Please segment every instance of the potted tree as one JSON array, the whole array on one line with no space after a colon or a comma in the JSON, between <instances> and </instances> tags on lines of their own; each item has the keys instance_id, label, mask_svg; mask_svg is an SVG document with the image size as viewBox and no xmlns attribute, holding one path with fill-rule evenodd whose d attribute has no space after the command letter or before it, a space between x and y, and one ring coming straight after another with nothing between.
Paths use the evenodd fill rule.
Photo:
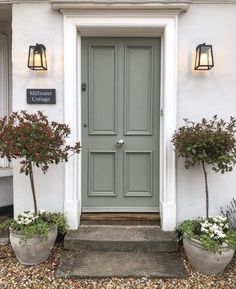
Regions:
<instances>
[{"instance_id":1,"label":"potted tree","mask_svg":"<svg viewBox=\"0 0 236 289\"><path fill-rule=\"evenodd\" d=\"M12 221L10 225L10 241L14 251L20 263L28 265L37 264L45 260L49 257L51 249L56 239L58 229L64 234L68 227L65 216L60 213L48 213L38 209L37 202L33 168L38 166L45 174L50 165L64 161L68 162L68 157L72 154L80 152L80 143L75 143L74 147L66 144L65 142L70 133L70 129L67 125L56 122L49 122L48 118L41 112L30 114L24 111L14 113L8 118L5 117L0 119L0 157L6 157L10 162L13 159L19 159L21 166L19 171L29 177L34 207L32 211L23 212Z\"/></svg>"},{"instance_id":2,"label":"potted tree","mask_svg":"<svg viewBox=\"0 0 236 289\"><path fill-rule=\"evenodd\" d=\"M207 167L211 167L216 172L224 173L232 171L233 167L236 162L236 139L235 135L236 127L236 119L231 117L229 122L224 121L215 115L212 120L203 119L201 123L194 123L185 119L185 125L179 128L173 135L172 140L177 156L184 158L186 169L196 166L202 166L205 185L206 216L195 220L187 220L180 224L177 229L177 233L183 240L186 253L193 267L204 273L213 274L222 272L231 260L234 254L236 246L236 234L226 217L216 216L209 216L209 197L208 184Z\"/></svg>"}]
</instances>

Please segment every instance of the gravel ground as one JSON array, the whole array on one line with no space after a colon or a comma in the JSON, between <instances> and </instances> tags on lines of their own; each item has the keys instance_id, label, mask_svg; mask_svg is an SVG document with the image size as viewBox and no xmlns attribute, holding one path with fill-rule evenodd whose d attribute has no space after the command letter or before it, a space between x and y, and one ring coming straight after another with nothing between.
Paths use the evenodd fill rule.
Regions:
<instances>
[{"instance_id":1,"label":"gravel ground","mask_svg":"<svg viewBox=\"0 0 236 289\"><path fill-rule=\"evenodd\" d=\"M132 278L124 279L113 278L109 279L93 280L82 280L60 279L55 279L54 272L60 261L60 257L61 247L54 247L51 258L42 264L35 266L23 266L18 263L10 246L8 245L0 245L0 289L20 289L24 288L29 289L62 289L66 288L75 289L95 289L97 288L104 289L175 289L236 289L236 256L226 270L224 274L220 274L209 276L194 271L191 267L183 254L183 262L189 274L189 277L185 279L149 279L145 278L137 279Z\"/></svg>"}]
</instances>

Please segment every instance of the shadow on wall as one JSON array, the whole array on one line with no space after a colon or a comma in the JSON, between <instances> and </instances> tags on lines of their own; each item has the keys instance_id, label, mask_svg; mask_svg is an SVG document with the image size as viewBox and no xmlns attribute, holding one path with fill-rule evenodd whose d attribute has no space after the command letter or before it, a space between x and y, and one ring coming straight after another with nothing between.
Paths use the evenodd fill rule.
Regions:
<instances>
[{"instance_id":1,"label":"shadow on wall","mask_svg":"<svg viewBox=\"0 0 236 289\"><path fill-rule=\"evenodd\" d=\"M0 180L0 216L4 216L5 215L9 216L13 216L13 178L11 177L1 177Z\"/></svg>"}]
</instances>

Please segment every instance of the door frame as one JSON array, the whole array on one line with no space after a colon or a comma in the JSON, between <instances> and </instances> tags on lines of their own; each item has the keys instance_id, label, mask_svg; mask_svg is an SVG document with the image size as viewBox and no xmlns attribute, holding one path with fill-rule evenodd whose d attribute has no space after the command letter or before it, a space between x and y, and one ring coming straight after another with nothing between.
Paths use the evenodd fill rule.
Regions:
<instances>
[{"instance_id":1,"label":"door frame","mask_svg":"<svg viewBox=\"0 0 236 289\"><path fill-rule=\"evenodd\" d=\"M81 58L81 36L131 36L141 37L145 35L147 37L161 37L161 80L160 103L160 161L159 165L160 171L160 194L159 198L160 202L161 226L164 231L174 230L176 223L176 173L175 154L170 142L173 133L176 128L177 108L177 27L179 11L168 12L164 11L139 11L138 12L128 10L127 12L97 10L95 11L80 11L62 10L64 23L64 121L70 125L71 129L71 135L68 142L73 142L81 139ZM75 230L79 225L81 210L81 189L82 177L81 155L73 156L65 166L65 180L64 211L67 215L70 227Z\"/></svg>"}]
</instances>

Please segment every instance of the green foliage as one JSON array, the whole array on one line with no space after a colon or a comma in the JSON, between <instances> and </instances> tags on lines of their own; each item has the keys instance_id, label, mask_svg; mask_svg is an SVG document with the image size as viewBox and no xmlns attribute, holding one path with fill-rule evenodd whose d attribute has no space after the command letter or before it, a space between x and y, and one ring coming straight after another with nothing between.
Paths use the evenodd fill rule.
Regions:
<instances>
[{"instance_id":1,"label":"green foliage","mask_svg":"<svg viewBox=\"0 0 236 289\"><path fill-rule=\"evenodd\" d=\"M10 225L12 221L12 219L5 219L4 221L0 223L0 232L1 234L8 233Z\"/></svg>"},{"instance_id":2,"label":"green foliage","mask_svg":"<svg viewBox=\"0 0 236 289\"><path fill-rule=\"evenodd\" d=\"M172 137L172 141L174 145L177 157L183 157L185 160L185 167L187 168L204 163L211 165L213 170L216 172L220 171L222 173L232 171L233 166L236 162L236 139L235 135L236 129L236 119L232 116L229 122L226 122L221 119L219 120L216 115L210 120L202 119L202 123L196 123L186 120L185 121L185 125L179 128Z\"/></svg>"},{"instance_id":3,"label":"green foliage","mask_svg":"<svg viewBox=\"0 0 236 289\"><path fill-rule=\"evenodd\" d=\"M58 231L60 233L63 235L65 235L67 232L69 228L68 221L64 214L60 213L53 213L55 214L51 214L51 219L53 223L57 225Z\"/></svg>"},{"instance_id":4,"label":"green foliage","mask_svg":"<svg viewBox=\"0 0 236 289\"><path fill-rule=\"evenodd\" d=\"M36 235L38 235L45 239L47 239L49 230L53 227L55 226L58 228L58 232L63 233L61 234L66 234L69 228L68 224L67 219L64 214L60 213L47 213L43 211L39 211L36 215L33 211L26 211L18 216L16 219L11 221L10 224L10 230L17 232L23 235L25 240Z\"/></svg>"},{"instance_id":5,"label":"green foliage","mask_svg":"<svg viewBox=\"0 0 236 289\"><path fill-rule=\"evenodd\" d=\"M207 219L187 220L183 222L178 226L176 230L177 237L181 243L184 237L189 239L193 238L201 242L204 249L216 252L219 251L222 245L227 245L232 248L236 250L236 231L232 227L229 222L227 218L223 217L211 217Z\"/></svg>"},{"instance_id":6,"label":"green foliage","mask_svg":"<svg viewBox=\"0 0 236 289\"><path fill-rule=\"evenodd\" d=\"M211 166L214 171L223 173L232 171L233 167L236 162L236 139L235 135L236 129L236 119L232 116L229 122L226 122L221 119L219 120L216 115L210 120L202 119L202 122L196 123L186 120L185 121L185 125L179 128L173 135L172 140L176 153L177 157L183 157L185 161L185 165L186 169L198 165L202 165L204 175L206 199L206 216L209 217L209 203L208 182L206 164Z\"/></svg>"},{"instance_id":7,"label":"green foliage","mask_svg":"<svg viewBox=\"0 0 236 289\"><path fill-rule=\"evenodd\" d=\"M235 248L236 248L236 232L234 228L232 231L232 229L228 231L227 234L228 243L230 247Z\"/></svg>"},{"instance_id":8,"label":"green foliage","mask_svg":"<svg viewBox=\"0 0 236 289\"><path fill-rule=\"evenodd\" d=\"M28 175L30 170L31 163L41 168L44 173L46 172L51 164L57 164L62 161L68 161L69 153L80 153L80 144L79 142L72 146L66 145L65 142L70 133L70 129L68 125L56 122L49 122L47 117L41 112L30 114L25 111L20 112L14 112L7 120L7 117L0 119L0 157L6 157L10 161L17 158L21 158L21 167L20 172Z\"/></svg>"},{"instance_id":9,"label":"green foliage","mask_svg":"<svg viewBox=\"0 0 236 289\"><path fill-rule=\"evenodd\" d=\"M233 198L230 203L226 206L226 208L227 209L221 208L221 212L223 216L228 218L233 228L236 229L236 200Z\"/></svg>"},{"instance_id":10,"label":"green foliage","mask_svg":"<svg viewBox=\"0 0 236 289\"><path fill-rule=\"evenodd\" d=\"M50 165L65 161L67 162L69 157L73 154L80 152L80 143L78 142L73 145L75 146L66 145L66 139L70 133L70 128L66 124L55 122L56 121L49 122L47 117L41 112L30 114L25 111L15 112L9 117L0 118L0 158L6 157L10 161L19 158L21 164L20 173L24 173L28 176L29 174L34 205L34 210L37 214L37 205L33 171L33 165L37 166L45 173L48 169ZM42 232L46 230L43 225L38 224L38 226L42 226Z\"/></svg>"}]
</instances>

